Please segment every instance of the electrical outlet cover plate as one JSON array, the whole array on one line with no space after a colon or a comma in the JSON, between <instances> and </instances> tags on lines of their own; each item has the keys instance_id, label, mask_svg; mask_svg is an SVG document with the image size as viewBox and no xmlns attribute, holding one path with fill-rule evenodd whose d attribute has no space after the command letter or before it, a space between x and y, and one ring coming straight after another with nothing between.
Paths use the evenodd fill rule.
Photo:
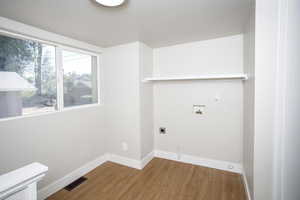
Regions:
<instances>
[{"instance_id":1,"label":"electrical outlet cover plate","mask_svg":"<svg viewBox=\"0 0 300 200\"><path fill-rule=\"evenodd\" d=\"M122 147L123 151L128 151L128 144L126 142L122 142Z\"/></svg>"}]
</instances>

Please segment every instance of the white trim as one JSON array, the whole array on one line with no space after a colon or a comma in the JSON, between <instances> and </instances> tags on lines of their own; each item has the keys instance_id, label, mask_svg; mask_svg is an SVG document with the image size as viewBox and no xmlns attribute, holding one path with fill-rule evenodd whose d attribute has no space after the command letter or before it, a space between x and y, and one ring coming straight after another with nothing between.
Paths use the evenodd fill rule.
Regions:
<instances>
[{"instance_id":1,"label":"white trim","mask_svg":"<svg viewBox=\"0 0 300 200\"><path fill-rule=\"evenodd\" d=\"M62 64L62 50L60 47L56 47L55 49L55 53L56 59L55 58L56 75L56 79L57 95L56 93L57 101L57 109L58 111L62 111L63 109L64 100L63 81L63 76L62 69L63 71Z\"/></svg>"},{"instance_id":2,"label":"white trim","mask_svg":"<svg viewBox=\"0 0 300 200\"><path fill-rule=\"evenodd\" d=\"M5 29L0 32L4 33L8 33L12 32L16 37L20 37L24 38L24 37L45 43L52 44L56 46L57 46L57 44L66 46L67 47L71 47L78 48L82 50L86 50L91 51L95 53L101 53L103 52L103 48L84 42L67 37L46 31L38 28L21 23L13 20L2 17L0 17L0 29Z\"/></svg>"},{"instance_id":3,"label":"white trim","mask_svg":"<svg viewBox=\"0 0 300 200\"><path fill-rule=\"evenodd\" d=\"M159 150L155 150L155 157L157 157L172 160L181 162L186 163L202 166L232 172L242 174L242 168L241 164L232 162L215 160L211 159L203 158L198 157L185 154L181 154L179 157L177 153L163 151Z\"/></svg>"},{"instance_id":4,"label":"white trim","mask_svg":"<svg viewBox=\"0 0 300 200\"><path fill-rule=\"evenodd\" d=\"M154 152L151 152L148 154L142 159L141 164L141 169L143 169L154 157Z\"/></svg>"},{"instance_id":5,"label":"white trim","mask_svg":"<svg viewBox=\"0 0 300 200\"><path fill-rule=\"evenodd\" d=\"M93 45L69 38L56 34L39 29L28 25L17 22L6 18L0 17L0 33L8 36L23 39L27 39L35 41L54 46L55 48L56 61L55 66L56 72L57 94L57 99L58 105L56 110L50 111L43 111L15 117L1 118L0 122L4 121L8 121L12 120L51 114L71 110L96 106L101 106L100 97L100 71L101 69L99 61L100 59L100 53L103 52L102 48ZM63 93L63 74L62 51L64 50L71 51L85 54L96 57L97 61L96 65L97 69L97 88L98 96L97 103L81 105L69 107L64 107Z\"/></svg>"},{"instance_id":6,"label":"white trim","mask_svg":"<svg viewBox=\"0 0 300 200\"><path fill-rule=\"evenodd\" d=\"M274 138L273 165L274 163L273 172L273 196L274 200L284 200L284 183L284 161L285 159L284 154L284 150L286 127L286 92L287 88L286 55L287 51L286 49L286 45L288 26L289 1L280 0L278 7L279 7L278 11L279 13L278 18L279 24L278 22L277 49L277 55L276 88L275 120L274 127Z\"/></svg>"},{"instance_id":7,"label":"white trim","mask_svg":"<svg viewBox=\"0 0 300 200\"><path fill-rule=\"evenodd\" d=\"M137 160L121 156L113 154L108 154L108 161L109 161L122 165L133 168L141 170L142 168L141 161L139 160Z\"/></svg>"},{"instance_id":8,"label":"white trim","mask_svg":"<svg viewBox=\"0 0 300 200\"><path fill-rule=\"evenodd\" d=\"M14 120L20 120L26 118L32 118L36 117L45 116L49 115L62 113L75 110L74 111L83 109L92 108L102 107L104 105L100 103L96 103L98 104L89 104L78 106L71 107L62 109L63 110L46 111L37 112L30 114L14 117L2 118L0 119L0 123L2 122Z\"/></svg>"},{"instance_id":9,"label":"white trim","mask_svg":"<svg viewBox=\"0 0 300 200\"><path fill-rule=\"evenodd\" d=\"M84 54L90 56L92 60L94 56L98 62L100 54L95 54L89 51L86 51L75 48L69 47L56 46L56 61L57 81L57 93L58 111L61 111L67 109L75 109L79 107L82 107L90 105L99 105L100 103L100 95L99 97L100 89L100 82L99 77L100 65L97 61L95 65L95 63L92 63L92 70L95 66L96 68L96 85L92 85L92 87L96 86L97 92L97 103L69 106L71 107L65 107L64 102L64 70L63 55L63 51L69 51L75 53ZM94 76L94 73L90 75ZM93 70L90 72L93 73Z\"/></svg>"},{"instance_id":10,"label":"white trim","mask_svg":"<svg viewBox=\"0 0 300 200\"><path fill-rule=\"evenodd\" d=\"M156 157L170 160L177 161L178 161L178 158L176 153L168 152L159 150L155 150L154 155Z\"/></svg>"},{"instance_id":11,"label":"white trim","mask_svg":"<svg viewBox=\"0 0 300 200\"><path fill-rule=\"evenodd\" d=\"M98 104L102 104L103 103L103 99L101 99L102 95L102 93L100 92L104 91L104 88L102 88L102 84L104 80L103 75L103 68L100 62L101 59L99 58L103 55L99 54L96 58L97 72L97 84L98 100Z\"/></svg>"},{"instance_id":12,"label":"white trim","mask_svg":"<svg viewBox=\"0 0 300 200\"><path fill-rule=\"evenodd\" d=\"M68 107L65 107L61 110L64 111L75 110L83 108L95 107L100 106L102 105L99 103L93 103L91 104L77 105L72 106Z\"/></svg>"},{"instance_id":13,"label":"white trim","mask_svg":"<svg viewBox=\"0 0 300 200\"><path fill-rule=\"evenodd\" d=\"M145 156L142 160L137 160L121 156L114 154L106 154L108 155L107 157L108 161L112 162L129 167L141 170L154 158L154 152L151 152Z\"/></svg>"},{"instance_id":14,"label":"white trim","mask_svg":"<svg viewBox=\"0 0 300 200\"><path fill-rule=\"evenodd\" d=\"M27 36L24 32L24 34L17 33L12 31L8 31L3 29L0 29L0 34L4 36L13 38L23 40L28 40L44 44L46 45L55 47L59 45L57 43L49 42L44 40L38 39L34 37Z\"/></svg>"},{"instance_id":15,"label":"white trim","mask_svg":"<svg viewBox=\"0 0 300 200\"><path fill-rule=\"evenodd\" d=\"M39 163L33 163L31 164L13 171L0 176L0 199L5 199L9 196L13 194L17 193L26 188L30 185L37 182L43 178L48 170L48 167Z\"/></svg>"},{"instance_id":16,"label":"white trim","mask_svg":"<svg viewBox=\"0 0 300 200\"><path fill-rule=\"evenodd\" d=\"M96 57L100 55L100 53L95 53L89 50L84 50L77 48L67 46L63 46L59 45L59 46L62 50L63 51L67 51L75 53L83 54L85 55L94 56Z\"/></svg>"},{"instance_id":17,"label":"white trim","mask_svg":"<svg viewBox=\"0 0 300 200\"><path fill-rule=\"evenodd\" d=\"M215 80L236 79L247 80L248 78L247 74L217 74L213 75L208 75L190 76L177 76L155 77L151 77L143 79L143 82L156 81L177 81L196 80Z\"/></svg>"},{"instance_id":18,"label":"white trim","mask_svg":"<svg viewBox=\"0 0 300 200\"><path fill-rule=\"evenodd\" d=\"M144 168L153 158L154 156L154 152L150 152L144 159L140 160L131 159L129 158L113 154L106 154L88 163L72 172L58 180L45 187L38 191L38 200L43 200L53 194L80 177L88 173L97 167L108 161L123 165L129 167L134 168L140 170Z\"/></svg>"},{"instance_id":19,"label":"white trim","mask_svg":"<svg viewBox=\"0 0 300 200\"><path fill-rule=\"evenodd\" d=\"M245 172L244 167L242 173L243 182L245 190L246 190L247 200L251 200L251 198L249 186L247 178Z\"/></svg>"},{"instance_id":20,"label":"white trim","mask_svg":"<svg viewBox=\"0 0 300 200\"><path fill-rule=\"evenodd\" d=\"M205 159L193 156L187 155L182 155L180 159L178 159L178 155L175 153L157 150L150 153L141 160L137 160L117 155L113 154L106 154L88 163L58 180L45 187L38 191L38 200L43 200L56 192L60 190L73 181L82 176L88 173L97 167L108 161L112 162L129 167L141 170L155 157L171 160L202 166L233 172L242 174L242 168L240 164L223 161L214 160L210 159ZM228 169L229 164L235 168L231 169Z\"/></svg>"},{"instance_id":21,"label":"white trim","mask_svg":"<svg viewBox=\"0 0 300 200\"><path fill-rule=\"evenodd\" d=\"M88 163L72 172L58 180L45 187L38 191L38 200L43 200L45 199L56 192L60 190L75 180L91 171L102 164L107 161L107 156L106 154Z\"/></svg>"}]
</instances>

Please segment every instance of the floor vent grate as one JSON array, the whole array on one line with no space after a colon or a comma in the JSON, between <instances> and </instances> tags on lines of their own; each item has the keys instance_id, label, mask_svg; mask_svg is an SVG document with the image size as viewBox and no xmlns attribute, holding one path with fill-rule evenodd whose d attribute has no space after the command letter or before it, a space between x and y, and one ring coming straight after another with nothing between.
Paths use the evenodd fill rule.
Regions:
<instances>
[{"instance_id":1,"label":"floor vent grate","mask_svg":"<svg viewBox=\"0 0 300 200\"><path fill-rule=\"evenodd\" d=\"M68 191L72 191L74 189L87 180L87 178L85 177L80 177L80 178L74 181L65 187L64 189Z\"/></svg>"}]
</instances>

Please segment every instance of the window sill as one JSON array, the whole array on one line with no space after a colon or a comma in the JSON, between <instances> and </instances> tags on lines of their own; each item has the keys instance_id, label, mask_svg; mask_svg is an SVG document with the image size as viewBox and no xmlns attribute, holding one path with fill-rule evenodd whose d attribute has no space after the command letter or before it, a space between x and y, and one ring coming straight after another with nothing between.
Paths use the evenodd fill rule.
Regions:
<instances>
[{"instance_id":1,"label":"window sill","mask_svg":"<svg viewBox=\"0 0 300 200\"><path fill-rule=\"evenodd\" d=\"M56 114L71 111L80 110L88 108L94 108L101 107L104 105L100 103L98 104L93 104L83 105L71 107L65 108L61 110L53 111L38 112L36 113L30 114L19 116L14 117L2 118L1 117L0 122L4 122L7 121L23 119L28 118L32 118L41 116L48 115Z\"/></svg>"}]
</instances>

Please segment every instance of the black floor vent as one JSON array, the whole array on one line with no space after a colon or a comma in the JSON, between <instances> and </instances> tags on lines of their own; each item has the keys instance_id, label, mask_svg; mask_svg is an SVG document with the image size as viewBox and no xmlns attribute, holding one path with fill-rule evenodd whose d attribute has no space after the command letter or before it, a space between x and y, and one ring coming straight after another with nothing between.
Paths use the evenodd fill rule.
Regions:
<instances>
[{"instance_id":1,"label":"black floor vent","mask_svg":"<svg viewBox=\"0 0 300 200\"><path fill-rule=\"evenodd\" d=\"M70 191L71 191L75 188L81 184L88 179L84 177L80 177L80 178L71 183L64 188L65 190Z\"/></svg>"}]
</instances>

